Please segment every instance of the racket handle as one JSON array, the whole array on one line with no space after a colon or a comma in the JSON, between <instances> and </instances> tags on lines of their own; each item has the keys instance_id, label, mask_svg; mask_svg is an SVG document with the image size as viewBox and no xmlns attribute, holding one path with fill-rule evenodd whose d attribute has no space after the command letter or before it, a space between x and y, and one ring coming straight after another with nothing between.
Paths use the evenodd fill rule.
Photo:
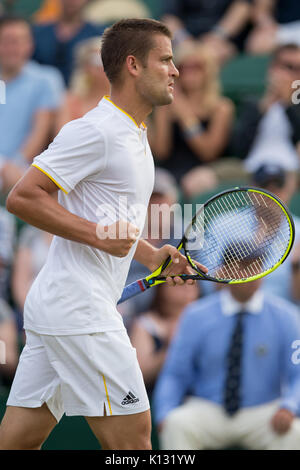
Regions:
<instances>
[{"instance_id":1,"label":"racket handle","mask_svg":"<svg viewBox=\"0 0 300 470\"><path fill-rule=\"evenodd\" d=\"M122 295L118 303L119 304L130 298L131 298L146 290L148 287L143 279L134 282L126 286L123 291Z\"/></svg>"}]
</instances>

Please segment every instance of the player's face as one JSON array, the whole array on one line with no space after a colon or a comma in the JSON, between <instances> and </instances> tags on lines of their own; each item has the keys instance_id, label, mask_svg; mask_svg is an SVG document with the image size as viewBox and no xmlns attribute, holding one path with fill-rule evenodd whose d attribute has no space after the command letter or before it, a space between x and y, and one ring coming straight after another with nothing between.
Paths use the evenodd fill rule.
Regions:
<instances>
[{"instance_id":1,"label":"player's face","mask_svg":"<svg viewBox=\"0 0 300 470\"><path fill-rule=\"evenodd\" d=\"M170 104L173 100L174 86L174 81L179 75L179 73L173 62L173 58L171 40L167 37L158 33L154 38L155 43L155 47L150 50L146 66L142 68L137 81L137 89L140 95L153 106L157 106Z\"/></svg>"}]
</instances>

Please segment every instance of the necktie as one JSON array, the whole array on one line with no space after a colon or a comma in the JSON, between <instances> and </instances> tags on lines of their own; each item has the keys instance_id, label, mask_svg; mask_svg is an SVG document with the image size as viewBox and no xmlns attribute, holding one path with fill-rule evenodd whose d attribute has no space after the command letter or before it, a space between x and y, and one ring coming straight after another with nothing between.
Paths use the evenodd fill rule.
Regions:
<instances>
[{"instance_id":1,"label":"necktie","mask_svg":"<svg viewBox=\"0 0 300 470\"><path fill-rule=\"evenodd\" d=\"M243 343L243 328L245 313L246 312L242 311L235 315L235 324L232 335L231 342L229 346L227 357L227 372L225 376L224 403L224 408L229 415L232 415L237 412L240 407L241 399L241 384Z\"/></svg>"}]
</instances>

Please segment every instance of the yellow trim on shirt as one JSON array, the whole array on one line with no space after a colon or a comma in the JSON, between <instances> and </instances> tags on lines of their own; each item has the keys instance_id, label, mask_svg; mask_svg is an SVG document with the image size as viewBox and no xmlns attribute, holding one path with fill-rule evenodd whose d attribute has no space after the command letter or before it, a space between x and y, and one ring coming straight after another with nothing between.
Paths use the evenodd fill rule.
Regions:
<instances>
[{"instance_id":1,"label":"yellow trim on shirt","mask_svg":"<svg viewBox=\"0 0 300 470\"><path fill-rule=\"evenodd\" d=\"M54 178L44 170L35 164L33 164L31 165L39 170L52 180L59 188L60 189L66 194L68 194L68 193Z\"/></svg>"},{"instance_id":2,"label":"yellow trim on shirt","mask_svg":"<svg viewBox=\"0 0 300 470\"><path fill-rule=\"evenodd\" d=\"M124 110L117 105L112 101L108 95L105 95L104 98L111 103L118 109L130 118L138 128L140 128L134 118ZM146 128L147 127L144 122L141 123L144 128Z\"/></svg>"},{"instance_id":3,"label":"yellow trim on shirt","mask_svg":"<svg viewBox=\"0 0 300 470\"><path fill-rule=\"evenodd\" d=\"M105 378L103 374L101 374L103 379L106 395L107 400L109 408L110 414L111 415L112 415L112 411L110 402L108 392L106 383Z\"/></svg>"}]
</instances>

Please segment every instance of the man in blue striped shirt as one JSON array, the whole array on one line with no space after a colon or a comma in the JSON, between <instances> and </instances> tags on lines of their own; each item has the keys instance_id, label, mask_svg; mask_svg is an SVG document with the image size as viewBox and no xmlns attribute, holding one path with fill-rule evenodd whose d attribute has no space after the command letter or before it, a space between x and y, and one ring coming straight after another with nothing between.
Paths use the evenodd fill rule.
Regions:
<instances>
[{"instance_id":1,"label":"man in blue striped shirt","mask_svg":"<svg viewBox=\"0 0 300 470\"><path fill-rule=\"evenodd\" d=\"M166 362L157 383L154 395L154 408L155 418L160 430L161 445L162 449L214 449L227 447L236 444L252 449L300 449L300 421L296 414L300 411L300 316L296 307L287 301L263 292L260 288L261 279L247 284L227 286L220 291L195 302L188 307L183 315L176 335L171 345ZM243 314L243 330L239 330L239 344L236 350L231 350L233 333L240 314ZM233 389L225 392L225 387L233 384ZM231 371L227 368L231 360ZM228 393L232 393L233 404ZM233 375L233 379L228 376L229 372Z\"/></svg>"}]
</instances>

